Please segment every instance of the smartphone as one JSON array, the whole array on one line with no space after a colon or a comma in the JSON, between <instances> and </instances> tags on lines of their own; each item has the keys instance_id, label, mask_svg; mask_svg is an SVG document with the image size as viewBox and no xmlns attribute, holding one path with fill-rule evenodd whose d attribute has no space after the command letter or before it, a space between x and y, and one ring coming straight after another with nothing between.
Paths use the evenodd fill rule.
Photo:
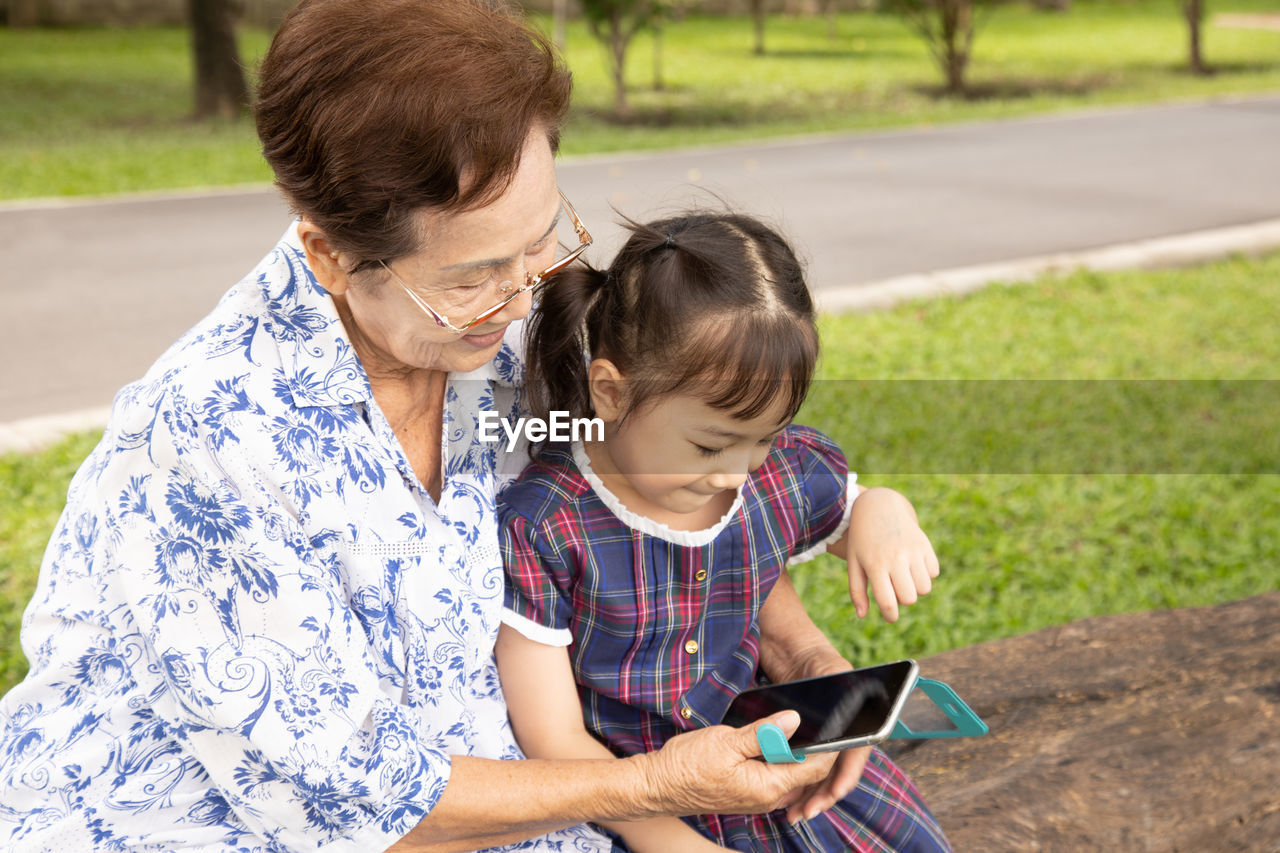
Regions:
<instances>
[{"instance_id":1,"label":"smartphone","mask_svg":"<svg viewBox=\"0 0 1280 853\"><path fill-rule=\"evenodd\" d=\"M842 750L878 743L888 738L916 681L918 668L914 660L904 660L832 675L762 686L742 692L732 702L723 720L725 724L739 727L782 710L796 710L801 716L800 726L788 741L793 753L802 754Z\"/></svg>"}]
</instances>

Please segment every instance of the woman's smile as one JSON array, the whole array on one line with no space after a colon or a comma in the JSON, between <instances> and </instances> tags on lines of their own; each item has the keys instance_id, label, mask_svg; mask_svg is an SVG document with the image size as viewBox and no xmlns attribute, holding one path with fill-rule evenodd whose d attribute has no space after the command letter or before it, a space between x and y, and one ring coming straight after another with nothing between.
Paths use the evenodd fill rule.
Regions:
<instances>
[{"instance_id":1,"label":"woman's smile","mask_svg":"<svg viewBox=\"0 0 1280 853\"><path fill-rule=\"evenodd\" d=\"M479 349L486 349L496 345L502 340L506 330L506 325L494 331L482 333L472 333L462 336L461 340Z\"/></svg>"}]
</instances>

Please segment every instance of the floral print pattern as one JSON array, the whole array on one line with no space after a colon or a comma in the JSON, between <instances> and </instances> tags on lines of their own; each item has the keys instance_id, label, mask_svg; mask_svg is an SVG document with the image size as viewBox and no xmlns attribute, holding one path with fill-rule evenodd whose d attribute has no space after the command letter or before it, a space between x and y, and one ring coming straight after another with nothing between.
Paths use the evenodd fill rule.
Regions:
<instances>
[{"instance_id":1,"label":"floral print pattern","mask_svg":"<svg viewBox=\"0 0 1280 853\"><path fill-rule=\"evenodd\" d=\"M493 495L522 461L477 439L477 415L485 409L516 416L522 365L512 348L479 372L449 377L443 435L444 488L437 503L423 490L377 404L328 294L314 281L292 227L272 253L138 381L118 393L107 433L75 477L22 628L31 674L0 701L0 848L17 851L126 850L382 850L428 815L449 781L450 755L521 758L510 731L492 655L504 595ZM554 851L610 850L610 841L584 826L511 848Z\"/></svg>"}]
</instances>

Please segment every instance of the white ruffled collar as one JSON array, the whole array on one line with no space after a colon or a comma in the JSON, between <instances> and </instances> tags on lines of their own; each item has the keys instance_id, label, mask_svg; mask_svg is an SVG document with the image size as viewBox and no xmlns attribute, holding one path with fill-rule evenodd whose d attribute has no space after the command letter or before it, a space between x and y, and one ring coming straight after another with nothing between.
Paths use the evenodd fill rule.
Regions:
<instances>
[{"instance_id":1,"label":"white ruffled collar","mask_svg":"<svg viewBox=\"0 0 1280 853\"><path fill-rule=\"evenodd\" d=\"M574 441L571 446L572 457L579 470L605 506L622 522L632 529L677 545L695 547L707 545L714 541L740 511L743 501L743 491L745 483L737 489L733 503L723 516L713 525L704 529L693 531L674 529L662 523L636 513L625 507L616 495L609 490L593 469L581 441Z\"/></svg>"}]
</instances>

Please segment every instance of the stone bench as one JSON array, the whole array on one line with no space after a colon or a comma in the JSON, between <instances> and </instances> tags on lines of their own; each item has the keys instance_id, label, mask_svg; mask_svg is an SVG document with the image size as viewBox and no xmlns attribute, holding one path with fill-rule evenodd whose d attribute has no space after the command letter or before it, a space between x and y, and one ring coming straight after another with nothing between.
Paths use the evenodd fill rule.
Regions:
<instances>
[{"instance_id":1,"label":"stone bench","mask_svg":"<svg viewBox=\"0 0 1280 853\"><path fill-rule=\"evenodd\" d=\"M1226 851L1280 851L1280 591L1213 607L1100 617L953 651L920 661L921 675L949 682L991 728L982 738L889 743L888 750L917 783L958 852L997 853L1004 851L1183 851L1199 853Z\"/></svg>"}]
</instances>

